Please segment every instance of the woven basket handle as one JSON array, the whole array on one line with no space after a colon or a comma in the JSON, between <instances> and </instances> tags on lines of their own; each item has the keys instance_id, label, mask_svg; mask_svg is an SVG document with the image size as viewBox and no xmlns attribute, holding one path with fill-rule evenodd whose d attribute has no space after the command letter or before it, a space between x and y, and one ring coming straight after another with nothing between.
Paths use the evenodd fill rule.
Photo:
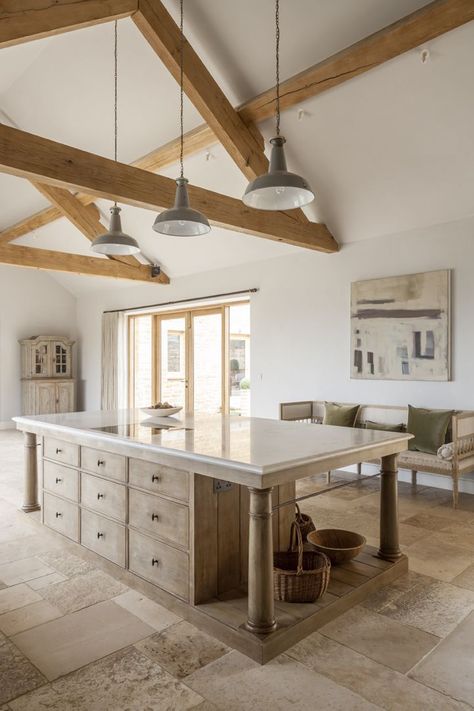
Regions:
<instances>
[{"instance_id":1,"label":"woven basket handle","mask_svg":"<svg viewBox=\"0 0 474 711\"><path fill-rule=\"evenodd\" d=\"M295 502L295 506L296 510L295 518L298 523L301 521L301 514L300 509L298 503Z\"/></svg>"},{"instance_id":2,"label":"woven basket handle","mask_svg":"<svg viewBox=\"0 0 474 711\"><path fill-rule=\"evenodd\" d=\"M297 544L298 557L297 570L297 575L301 575L303 572L303 539L300 527L296 520L291 523L290 542L288 551L294 551L294 545Z\"/></svg>"}]
</instances>

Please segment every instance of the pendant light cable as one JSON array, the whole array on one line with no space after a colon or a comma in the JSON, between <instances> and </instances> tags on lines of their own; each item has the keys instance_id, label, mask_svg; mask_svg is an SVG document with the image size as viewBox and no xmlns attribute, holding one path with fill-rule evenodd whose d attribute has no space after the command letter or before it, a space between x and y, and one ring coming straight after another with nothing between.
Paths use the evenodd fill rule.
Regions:
<instances>
[{"instance_id":1,"label":"pendant light cable","mask_svg":"<svg viewBox=\"0 0 474 711\"><path fill-rule=\"evenodd\" d=\"M114 22L114 159L116 163L118 159L118 23L116 19ZM114 201L114 206L117 207L117 201Z\"/></svg>"},{"instance_id":2,"label":"pendant light cable","mask_svg":"<svg viewBox=\"0 0 474 711\"><path fill-rule=\"evenodd\" d=\"M280 136L280 36L279 13L279 0L276 0L275 7L275 50L276 82L276 135Z\"/></svg>"},{"instance_id":3,"label":"pendant light cable","mask_svg":"<svg viewBox=\"0 0 474 711\"><path fill-rule=\"evenodd\" d=\"M184 33L183 28L184 24L183 20L184 14L184 0L180 0L180 177L184 178L184 91L183 87L184 79Z\"/></svg>"}]
</instances>

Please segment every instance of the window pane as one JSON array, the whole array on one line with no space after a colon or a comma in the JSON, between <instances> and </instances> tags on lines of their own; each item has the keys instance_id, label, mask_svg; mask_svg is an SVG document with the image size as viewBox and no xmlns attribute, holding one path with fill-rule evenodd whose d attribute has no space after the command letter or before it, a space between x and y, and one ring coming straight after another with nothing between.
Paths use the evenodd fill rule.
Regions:
<instances>
[{"instance_id":1,"label":"window pane","mask_svg":"<svg viewBox=\"0 0 474 711\"><path fill-rule=\"evenodd\" d=\"M230 406L230 413L246 416L250 416L250 304L239 304L229 307L229 350Z\"/></svg>"},{"instance_id":2,"label":"window pane","mask_svg":"<svg viewBox=\"0 0 474 711\"><path fill-rule=\"evenodd\" d=\"M134 317L133 340L133 375L134 391L132 394L132 407L146 407L151 405L153 397L152 390L152 316L146 316Z\"/></svg>"},{"instance_id":3,"label":"window pane","mask_svg":"<svg viewBox=\"0 0 474 711\"><path fill-rule=\"evenodd\" d=\"M193 346L194 358L194 412L217 413L222 412L222 315L218 314L209 314L197 315L193 317L194 342Z\"/></svg>"},{"instance_id":4,"label":"window pane","mask_svg":"<svg viewBox=\"0 0 474 711\"><path fill-rule=\"evenodd\" d=\"M186 387L185 374L185 317L179 317L168 319L162 319L160 323L161 335L161 353L160 362L161 390L160 401L169 403L174 406L185 406Z\"/></svg>"}]
</instances>

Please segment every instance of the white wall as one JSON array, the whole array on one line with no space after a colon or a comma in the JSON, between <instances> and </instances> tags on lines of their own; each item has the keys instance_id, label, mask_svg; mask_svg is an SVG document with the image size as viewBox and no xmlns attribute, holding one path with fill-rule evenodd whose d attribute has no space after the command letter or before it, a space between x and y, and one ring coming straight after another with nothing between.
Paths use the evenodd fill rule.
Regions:
<instances>
[{"instance_id":1,"label":"white wall","mask_svg":"<svg viewBox=\"0 0 474 711\"><path fill-rule=\"evenodd\" d=\"M95 293L78 299L78 326L80 337L80 377L85 380L83 405L88 409L98 408L100 401L100 320L103 309L136 306L175 299L189 298L227 291L257 287L261 290L252 297L251 317L252 343L252 414L277 418L279 401L317 398L376 403L425 405L432 407L474 408L474 218L401 234L354 243L344 247L338 255L326 255L305 251L295 255L175 280L167 287L149 286ZM443 268L453 268L453 380L447 383L350 380L350 281Z\"/></svg>"},{"instance_id":2,"label":"white wall","mask_svg":"<svg viewBox=\"0 0 474 711\"><path fill-rule=\"evenodd\" d=\"M30 269L23 269L7 266L0 266L0 426L11 426L10 418L21 413L21 391L20 380L21 372L19 339L38 334L76 336L76 299L61 287L46 273Z\"/></svg>"}]
</instances>

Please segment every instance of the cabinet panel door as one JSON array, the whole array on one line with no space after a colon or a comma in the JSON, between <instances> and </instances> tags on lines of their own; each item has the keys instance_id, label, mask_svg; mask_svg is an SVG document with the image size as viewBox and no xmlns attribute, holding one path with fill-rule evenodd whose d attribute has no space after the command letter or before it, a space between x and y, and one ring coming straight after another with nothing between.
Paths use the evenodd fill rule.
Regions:
<instances>
[{"instance_id":1,"label":"cabinet panel door","mask_svg":"<svg viewBox=\"0 0 474 711\"><path fill-rule=\"evenodd\" d=\"M71 377L71 351L70 347L65 345L63 342L58 341L53 343L52 363L53 367L53 374L57 376L66 377Z\"/></svg>"},{"instance_id":2,"label":"cabinet panel door","mask_svg":"<svg viewBox=\"0 0 474 711\"><path fill-rule=\"evenodd\" d=\"M36 386L36 396L37 400L36 405L36 410L37 414L54 414L56 411L56 385L53 383L38 383Z\"/></svg>"},{"instance_id":3,"label":"cabinet panel door","mask_svg":"<svg viewBox=\"0 0 474 711\"><path fill-rule=\"evenodd\" d=\"M72 412L75 410L74 395L74 382L56 383L56 412L61 413Z\"/></svg>"},{"instance_id":4,"label":"cabinet panel door","mask_svg":"<svg viewBox=\"0 0 474 711\"><path fill-rule=\"evenodd\" d=\"M31 355L32 359L32 363L31 372L33 377L51 377L52 371L51 343L48 341L39 341L32 349Z\"/></svg>"}]
</instances>

